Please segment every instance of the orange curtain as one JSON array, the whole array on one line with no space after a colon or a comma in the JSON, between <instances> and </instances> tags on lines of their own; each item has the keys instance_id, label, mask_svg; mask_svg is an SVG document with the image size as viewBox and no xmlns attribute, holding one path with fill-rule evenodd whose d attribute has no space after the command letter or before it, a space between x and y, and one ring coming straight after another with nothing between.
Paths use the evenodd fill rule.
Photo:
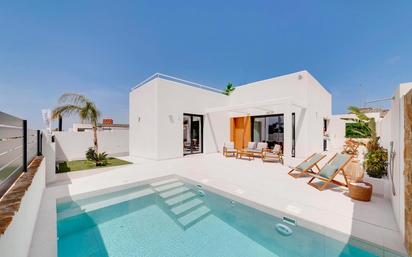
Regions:
<instances>
[{"instance_id":1,"label":"orange curtain","mask_svg":"<svg viewBox=\"0 0 412 257\"><path fill-rule=\"evenodd\" d=\"M246 116L242 117L230 118L230 140L234 142L236 150L237 149L242 149L246 147L249 141L250 143L251 139L251 117L249 116Z\"/></svg>"}]
</instances>

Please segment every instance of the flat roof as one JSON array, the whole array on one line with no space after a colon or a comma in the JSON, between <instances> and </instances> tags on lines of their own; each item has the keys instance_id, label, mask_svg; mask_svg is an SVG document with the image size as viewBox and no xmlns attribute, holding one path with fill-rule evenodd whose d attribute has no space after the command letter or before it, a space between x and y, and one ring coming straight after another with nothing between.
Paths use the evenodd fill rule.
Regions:
<instances>
[{"instance_id":1,"label":"flat roof","mask_svg":"<svg viewBox=\"0 0 412 257\"><path fill-rule=\"evenodd\" d=\"M131 89L131 91L132 91L140 87L157 78L159 78L175 82L198 88L210 91L217 93L223 94L226 92L209 86L204 85L194 82L186 80L171 76L159 73L156 73L151 76L138 84Z\"/></svg>"}]
</instances>

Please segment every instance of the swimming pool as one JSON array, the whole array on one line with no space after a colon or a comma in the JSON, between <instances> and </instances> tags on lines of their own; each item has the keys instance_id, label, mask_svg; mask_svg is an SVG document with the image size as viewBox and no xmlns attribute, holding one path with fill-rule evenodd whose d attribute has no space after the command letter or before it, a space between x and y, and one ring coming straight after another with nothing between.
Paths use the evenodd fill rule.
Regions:
<instances>
[{"instance_id":1,"label":"swimming pool","mask_svg":"<svg viewBox=\"0 0 412 257\"><path fill-rule=\"evenodd\" d=\"M380 247L365 242L365 247L341 242L294 224L294 220L278 218L206 190L199 186L192 185L177 179L166 179L161 181L128 189L73 201L66 201L57 205L58 257L112 256L176 257L186 256L213 257L310 257L344 257L349 256L361 257L383 256L390 253ZM390 252L394 256L399 256Z\"/></svg>"}]
</instances>

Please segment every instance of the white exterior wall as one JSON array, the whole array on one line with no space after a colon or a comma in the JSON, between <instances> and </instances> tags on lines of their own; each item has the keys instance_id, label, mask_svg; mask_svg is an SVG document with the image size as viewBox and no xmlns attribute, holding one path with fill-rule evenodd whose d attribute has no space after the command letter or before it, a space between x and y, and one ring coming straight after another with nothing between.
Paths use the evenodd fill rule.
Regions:
<instances>
[{"instance_id":1,"label":"white exterior wall","mask_svg":"<svg viewBox=\"0 0 412 257\"><path fill-rule=\"evenodd\" d=\"M391 199L394 215L403 236L405 232L404 198L405 192L404 184L405 185L403 170L404 172L404 119L404 102L403 96L411 90L412 90L412 83L400 84L400 87L396 90L389 113L378 123L378 135L381 137L380 142L382 146L390 150L390 142L393 142L393 145L395 153L393 173L393 180L395 191L395 195L391 194Z\"/></svg>"},{"instance_id":2,"label":"white exterior wall","mask_svg":"<svg viewBox=\"0 0 412 257\"><path fill-rule=\"evenodd\" d=\"M293 105L281 104L270 107L273 114L284 114L284 152L286 156L290 156L292 141L292 112L295 112L295 121L296 157L302 158L314 152L323 152L323 118L331 116L332 102L332 98L329 92L321 86L317 80L307 71L302 71L294 73L237 87L231 96L231 104L241 104L280 99L293 99L294 102L306 107L307 108L301 108ZM265 115L269 113L255 109L250 112L250 116L259 115Z\"/></svg>"},{"instance_id":3,"label":"white exterior wall","mask_svg":"<svg viewBox=\"0 0 412 257\"><path fill-rule=\"evenodd\" d=\"M229 96L162 78L155 78L130 92L130 154L151 159L165 159L183 157L183 113L204 115L203 148L203 153L218 152L222 147L224 142L229 141L230 133L230 117L251 115L284 114L284 135L285 155L290 157L292 141L292 111L296 116L296 157L305 157L309 154L323 151L323 118L331 116L331 96L306 70L291 74L271 79L260 81L237 87L235 91ZM258 104L263 102L278 101L280 103L269 106L269 112L261 108L251 108L247 110L216 111L208 112L208 109L223 107L238 106L244 104ZM139 116L141 121L137 122Z\"/></svg>"},{"instance_id":4,"label":"white exterior wall","mask_svg":"<svg viewBox=\"0 0 412 257\"><path fill-rule=\"evenodd\" d=\"M43 160L39 167L37 172L30 186L23 197L18 211L14 215L12 222L6 230L4 234L0 236L0 250L1 248L0 257L24 257L28 256L32 237L42 197L45 187L45 160Z\"/></svg>"},{"instance_id":5,"label":"white exterior wall","mask_svg":"<svg viewBox=\"0 0 412 257\"><path fill-rule=\"evenodd\" d=\"M330 93L324 88L321 85L313 76L308 73L307 76L307 83L308 87L307 94L307 108L304 119L304 124L307 124L307 129L302 130L303 136L308 140L302 145L306 145L306 149L303 149L304 153L303 157L304 157L315 152L323 152L323 144L324 136L323 127L324 119L330 117L332 113L332 97ZM298 138L302 141L302 137Z\"/></svg>"},{"instance_id":6,"label":"white exterior wall","mask_svg":"<svg viewBox=\"0 0 412 257\"><path fill-rule=\"evenodd\" d=\"M130 141L129 146L129 155L138 156L151 159L157 159L158 154L157 151L157 132L158 128L157 123L157 114L158 116L157 107L157 80L153 80L138 88L131 91L129 97L129 137Z\"/></svg>"},{"instance_id":7,"label":"white exterior wall","mask_svg":"<svg viewBox=\"0 0 412 257\"><path fill-rule=\"evenodd\" d=\"M228 140L230 131L230 127L229 117L223 113L219 113L206 115L206 109L211 106L221 106L226 105L229 101L229 97L222 94L178 83L173 81L157 78L158 94L157 96L158 106L157 124L160 129L157 131L158 155L158 159L166 159L183 157L183 113L203 115L203 153L217 152L222 146L224 140Z\"/></svg>"},{"instance_id":8,"label":"white exterior wall","mask_svg":"<svg viewBox=\"0 0 412 257\"><path fill-rule=\"evenodd\" d=\"M61 131L63 132L54 132L55 138L56 162L85 159L85 154L88 148L93 146L93 132L89 131L81 132ZM127 155L129 150L129 131L125 130L114 130L112 131L98 131L97 133L99 149L99 152L105 152L109 154L109 156L116 156Z\"/></svg>"}]
</instances>

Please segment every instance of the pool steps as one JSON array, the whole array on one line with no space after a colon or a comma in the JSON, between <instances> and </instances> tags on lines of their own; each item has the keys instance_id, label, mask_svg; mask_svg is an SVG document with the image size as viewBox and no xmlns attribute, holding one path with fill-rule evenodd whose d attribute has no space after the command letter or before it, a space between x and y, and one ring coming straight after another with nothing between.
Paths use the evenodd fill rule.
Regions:
<instances>
[{"instance_id":1,"label":"pool steps","mask_svg":"<svg viewBox=\"0 0 412 257\"><path fill-rule=\"evenodd\" d=\"M172 179L162 180L157 182L151 183L150 186L153 187L162 186L160 185L168 184L174 182L181 182L178 179L174 178Z\"/></svg>"},{"instance_id":2,"label":"pool steps","mask_svg":"<svg viewBox=\"0 0 412 257\"><path fill-rule=\"evenodd\" d=\"M159 196L163 198L166 198L174 196L179 194L182 193L186 192L190 190L190 188L183 186L177 188L170 190L169 190L163 193L159 193Z\"/></svg>"},{"instance_id":3,"label":"pool steps","mask_svg":"<svg viewBox=\"0 0 412 257\"><path fill-rule=\"evenodd\" d=\"M203 201L197 198L196 198L192 200L182 204L175 207L171 208L171 211L176 215L180 215L190 210L191 209L200 205L203 204Z\"/></svg>"},{"instance_id":4,"label":"pool steps","mask_svg":"<svg viewBox=\"0 0 412 257\"><path fill-rule=\"evenodd\" d=\"M198 195L191 191L185 193L183 193L173 197L166 200L165 199L165 203L169 206L172 206L177 204L182 203L185 201L197 196Z\"/></svg>"},{"instance_id":5,"label":"pool steps","mask_svg":"<svg viewBox=\"0 0 412 257\"><path fill-rule=\"evenodd\" d=\"M60 210L57 215L58 219L63 219L78 215L84 213L92 212L92 211L114 205L124 202L132 200L152 194L156 192L151 188L147 188L137 191L133 191L123 194L118 195L114 197L108 198L95 199L95 200L87 204L75 205L70 206L64 210Z\"/></svg>"},{"instance_id":6,"label":"pool steps","mask_svg":"<svg viewBox=\"0 0 412 257\"><path fill-rule=\"evenodd\" d=\"M185 215L180 218L178 218L178 221L186 228L191 226L198 222L204 217L208 214L210 213L210 209L205 206L202 206Z\"/></svg>"},{"instance_id":7,"label":"pool steps","mask_svg":"<svg viewBox=\"0 0 412 257\"><path fill-rule=\"evenodd\" d=\"M181 182L173 182L171 183L165 184L160 186L154 187L154 190L158 192L161 192L166 191L170 189L176 188L177 187L185 185Z\"/></svg>"},{"instance_id":8,"label":"pool steps","mask_svg":"<svg viewBox=\"0 0 412 257\"><path fill-rule=\"evenodd\" d=\"M159 196L159 200L162 204L163 207L168 214L175 222L185 230L196 224L209 215L211 211L205 204L194 189L189 188L177 179L168 179L150 184L154 191L156 191Z\"/></svg>"}]
</instances>

